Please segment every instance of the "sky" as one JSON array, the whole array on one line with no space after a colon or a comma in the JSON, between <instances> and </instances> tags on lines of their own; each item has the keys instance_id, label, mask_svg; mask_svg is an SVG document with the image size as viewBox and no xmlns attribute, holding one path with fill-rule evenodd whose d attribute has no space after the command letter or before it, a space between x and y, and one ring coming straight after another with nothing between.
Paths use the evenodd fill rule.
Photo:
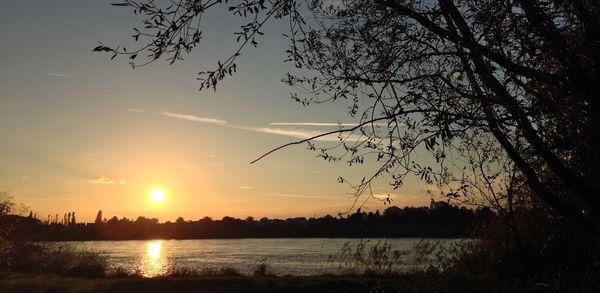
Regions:
<instances>
[{"instance_id":1,"label":"sky","mask_svg":"<svg viewBox=\"0 0 600 293\"><path fill-rule=\"evenodd\" d=\"M108 45L124 45L134 49L132 26L139 26L140 19L129 9L110 5L113 1L88 0L18 1L0 0L0 191L6 191L43 219L50 215L75 212L79 221L92 221L101 208L105 217L156 217L163 221L172 221L181 216L192 221L208 216L218 219L224 216L281 218L321 216L345 211L352 206L351 188L336 181L341 176L356 182L373 172L377 166L374 162L352 168L343 163L331 163L319 158L302 144L283 149L254 164L248 163L274 147L334 128L331 124L357 122L346 115L347 106L340 102L306 107L292 101L289 94L293 90L280 81L286 72L293 70L293 64L285 63L287 44L282 23L270 23L258 47L245 50L238 63L238 73L222 82L216 91L198 91L197 73L216 64L216 60L227 58L234 48L236 31L240 22L223 10L206 15L203 21L205 37L197 48L184 60L171 65L162 60L133 70L125 59L110 60L110 56L92 51L100 41ZM390 194L397 206L420 206L429 204L428 187L411 177L400 190L393 190L384 177L375 184L374 193ZM387 208L381 201L370 200L362 210L369 211ZM166 198L161 203L149 200L151 191L162 189ZM324 147L331 142L319 141Z\"/></svg>"}]
</instances>

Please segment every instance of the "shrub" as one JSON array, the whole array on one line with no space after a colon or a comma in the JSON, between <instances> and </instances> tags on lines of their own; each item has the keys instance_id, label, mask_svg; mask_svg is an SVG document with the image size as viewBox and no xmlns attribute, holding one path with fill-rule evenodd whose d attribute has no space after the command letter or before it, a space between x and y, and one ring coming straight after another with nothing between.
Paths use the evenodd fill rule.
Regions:
<instances>
[{"instance_id":1,"label":"shrub","mask_svg":"<svg viewBox=\"0 0 600 293\"><path fill-rule=\"evenodd\" d=\"M348 241L344 244L339 254L330 257L329 261L338 263L339 269L341 273L346 274L388 275L410 272L419 272L431 268L440 267L441 258L445 250L441 242L422 240L413 245L412 249L404 250L394 250L391 244L384 241L380 241L369 247L367 245L370 241L361 241L354 248Z\"/></svg>"},{"instance_id":2,"label":"shrub","mask_svg":"<svg viewBox=\"0 0 600 293\"><path fill-rule=\"evenodd\" d=\"M12 259L16 260L7 268L13 271L28 273L42 273L78 277L97 277L104 276L108 270L108 264L105 258L98 253L86 251L79 251L62 246L51 247L46 245L27 243L19 243L19 245L15 245L10 253Z\"/></svg>"},{"instance_id":3,"label":"shrub","mask_svg":"<svg viewBox=\"0 0 600 293\"><path fill-rule=\"evenodd\" d=\"M236 268L230 267L224 267L219 270L219 275L222 276L242 276L242 273L238 270Z\"/></svg>"},{"instance_id":4,"label":"shrub","mask_svg":"<svg viewBox=\"0 0 600 293\"><path fill-rule=\"evenodd\" d=\"M241 272L235 268L231 267L223 267L219 268L209 267L205 267L200 271L199 275L202 276L242 276Z\"/></svg>"},{"instance_id":5,"label":"shrub","mask_svg":"<svg viewBox=\"0 0 600 293\"><path fill-rule=\"evenodd\" d=\"M264 260L259 261L257 265L255 267L253 272L253 276L265 276L269 275L269 267L267 263L266 264L266 259L262 259Z\"/></svg>"},{"instance_id":6,"label":"shrub","mask_svg":"<svg viewBox=\"0 0 600 293\"><path fill-rule=\"evenodd\" d=\"M541 211L539 206L518 211L515 215L518 221L519 235L517 240L512 231L500 218L490 222L477 233L477 241L469 241L453 246L445 258L442 266L445 273L442 277L448 288L459 289L469 285L471 291L510 292L596 292L600 286L600 248L596 241L572 229L558 217L548 217L548 211Z\"/></svg>"},{"instance_id":7,"label":"shrub","mask_svg":"<svg viewBox=\"0 0 600 293\"><path fill-rule=\"evenodd\" d=\"M166 277L195 277L200 275L202 274L195 269L183 267L173 267L163 276Z\"/></svg>"}]
</instances>

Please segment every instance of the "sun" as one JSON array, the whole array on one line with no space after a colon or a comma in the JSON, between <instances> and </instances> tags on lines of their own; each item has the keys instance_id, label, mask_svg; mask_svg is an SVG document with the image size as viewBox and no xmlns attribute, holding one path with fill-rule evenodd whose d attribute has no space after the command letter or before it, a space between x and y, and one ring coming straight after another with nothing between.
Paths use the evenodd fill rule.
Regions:
<instances>
[{"instance_id":1,"label":"sun","mask_svg":"<svg viewBox=\"0 0 600 293\"><path fill-rule=\"evenodd\" d=\"M149 195L151 201L157 203L161 202L165 200L165 194L163 190L159 188L156 188L152 190Z\"/></svg>"}]
</instances>

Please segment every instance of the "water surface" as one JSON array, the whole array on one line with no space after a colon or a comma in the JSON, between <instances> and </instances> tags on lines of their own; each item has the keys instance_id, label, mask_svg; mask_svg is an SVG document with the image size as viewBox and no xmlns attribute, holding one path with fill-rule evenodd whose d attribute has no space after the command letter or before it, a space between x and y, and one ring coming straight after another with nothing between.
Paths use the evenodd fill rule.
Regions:
<instances>
[{"instance_id":1,"label":"water surface","mask_svg":"<svg viewBox=\"0 0 600 293\"><path fill-rule=\"evenodd\" d=\"M174 268L183 268L194 269L232 267L245 274L251 274L258 264L265 261L269 268L270 272L280 275L311 275L329 273L338 273L340 268L340 262L330 260L330 256L339 255L344 244L348 242L354 247L361 242L367 241L367 247L379 242L388 242L394 250L407 251L421 240L416 238L376 239L365 240L341 238L295 238L269 239L206 239L198 240L98 241L66 242L57 242L51 245L63 245L77 249L98 252L107 257L112 268L119 267L130 272L136 272L148 277L162 274ZM444 243L457 241L440 239ZM428 241L439 241L433 239Z\"/></svg>"}]
</instances>

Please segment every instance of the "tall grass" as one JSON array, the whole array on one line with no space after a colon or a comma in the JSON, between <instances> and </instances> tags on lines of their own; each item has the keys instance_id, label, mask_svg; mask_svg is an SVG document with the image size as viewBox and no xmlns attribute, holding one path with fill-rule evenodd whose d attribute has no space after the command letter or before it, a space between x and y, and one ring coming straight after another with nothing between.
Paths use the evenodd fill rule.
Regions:
<instances>
[{"instance_id":1,"label":"tall grass","mask_svg":"<svg viewBox=\"0 0 600 293\"><path fill-rule=\"evenodd\" d=\"M346 242L339 253L329 257L329 261L338 265L339 272L342 274L354 274L385 275L424 271L424 270L433 269L439 270L446 261L449 249L439 241L420 240L409 249L401 250L393 249L392 245L384 241L379 241L372 244L369 240L365 241L361 241L354 246L350 242Z\"/></svg>"},{"instance_id":2,"label":"tall grass","mask_svg":"<svg viewBox=\"0 0 600 293\"><path fill-rule=\"evenodd\" d=\"M14 245L10 252L10 261L5 268L11 271L26 273L37 273L79 277L98 277L105 276L108 269L108 261L98 253L94 252L77 250L63 246L58 246L52 247L44 245L29 243L19 243Z\"/></svg>"},{"instance_id":3,"label":"tall grass","mask_svg":"<svg viewBox=\"0 0 600 293\"><path fill-rule=\"evenodd\" d=\"M269 275L273 275L272 274L270 271L270 267L267 263L267 262L266 258L264 258L258 262L255 267L252 275L256 277L260 277Z\"/></svg>"}]
</instances>

